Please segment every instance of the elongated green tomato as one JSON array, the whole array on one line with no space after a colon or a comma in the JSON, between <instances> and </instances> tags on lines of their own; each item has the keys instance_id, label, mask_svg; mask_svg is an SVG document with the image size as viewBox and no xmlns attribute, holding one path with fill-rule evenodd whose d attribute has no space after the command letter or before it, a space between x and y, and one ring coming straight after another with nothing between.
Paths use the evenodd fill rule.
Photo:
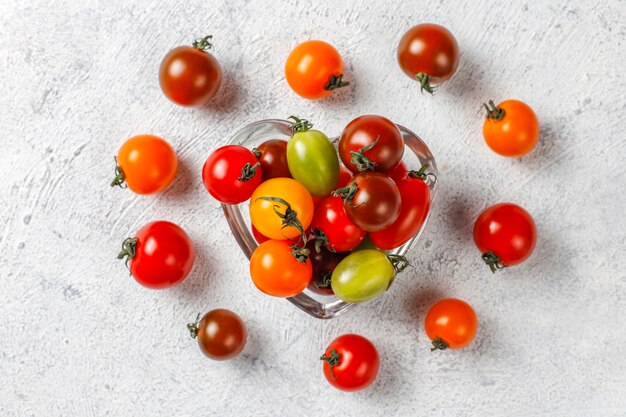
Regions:
<instances>
[{"instance_id":1,"label":"elongated green tomato","mask_svg":"<svg viewBox=\"0 0 626 417\"><path fill-rule=\"evenodd\" d=\"M317 130L311 130L312 124L306 120L301 120L291 115L293 122L291 128L294 133L287 145L287 160L291 176L304 185L313 196L326 197L336 188L339 177L339 161L336 149L325 134Z\"/></svg>"},{"instance_id":2,"label":"elongated green tomato","mask_svg":"<svg viewBox=\"0 0 626 417\"><path fill-rule=\"evenodd\" d=\"M406 258L396 255L387 255L382 251L370 249L365 249L351 254L341 261L333 271L331 279L331 286L336 296L346 302L358 303L375 299L389 288L397 273L401 271L409 265Z\"/></svg>"}]
</instances>

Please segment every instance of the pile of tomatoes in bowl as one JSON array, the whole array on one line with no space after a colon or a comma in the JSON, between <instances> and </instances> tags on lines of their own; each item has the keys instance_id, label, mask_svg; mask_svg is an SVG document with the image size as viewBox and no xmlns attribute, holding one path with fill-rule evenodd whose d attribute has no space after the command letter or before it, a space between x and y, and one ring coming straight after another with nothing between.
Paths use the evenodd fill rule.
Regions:
<instances>
[{"instance_id":1,"label":"pile of tomatoes in bowl","mask_svg":"<svg viewBox=\"0 0 626 417\"><path fill-rule=\"evenodd\" d=\"M262 293L286 299L316 318L333 318L358 303L373 300L388 290L399 272L411 266L405 256L423 231L436 195L437 165L427 146L416 134L380 115L363 115L347 123L339 137L331 139L307 120L292 116L285 120L265 120L251 123L235 134L230 143L211 152L202 169L202 178L207 191L222 204L229 226L250 264L250 279ZM161 220L148 223L123 242L118 258L124 260L133 277L146 288L163 289L177 285L189 275L195 260L194 244L183 228L173 222ZM538 236L532 215L515 203L499 203L485 209L476 219L472 236L484 262L493 272L521 263L532 254ZM159 71L159 83L165 96L179 106L201 107L219 93L223 74L217 58L210 53L211 35L195 41L192 46L177 46L164 56ZM397 59L400 69L419 85L419 90L431 94L455 73L459 62L459 46L450 31L436 24L419 24L408 30L398 42ZM153 135L139 135L126 140L117 154L113 186L126 187L138 194L152 194L164 191L177 175L178 163L174 149L163 139ZM285 79L291 90L304 99L319 100L351 85L344 77L343 61L338 51L325 41L313 40L297 44L285 62ZM498 104L488 100L482 134L486 143L496 154L517 158L530 152L537 143L540 127L532 108L519 100L506 100ZM348 392L366 388L376 379L380 360L374 344L361 335L345 334L332 341L321 357L324 374L331 385ZM424 328L434 350L457 349L469 345L478 329L478 318L467 301L447 297L433 304L425 317ZM242 318L227 309L214 309L187 325L204 355L216 360L232 359L243 350L248 334Z\"/></svg>"}]
</instances>

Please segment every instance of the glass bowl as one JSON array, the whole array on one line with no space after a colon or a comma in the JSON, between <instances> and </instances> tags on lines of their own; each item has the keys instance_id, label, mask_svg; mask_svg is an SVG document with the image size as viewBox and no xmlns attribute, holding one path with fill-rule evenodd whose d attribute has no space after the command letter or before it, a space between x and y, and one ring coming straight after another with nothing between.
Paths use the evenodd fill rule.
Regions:
<instances>
[{"instance_id":1,"label":"glass bowl","mask_svg":"<svg viewBox=\"0 0 626 417\"><path fill-rule=\"evenodd\" d=\"M258 146L266 140L275 139L289 140L292 135L289 120L270 119L253 122L234 134L229 143L245 146L250 149ZM306 289L303 293L286 299L291 303L312 316L322 319L328 319L336 317L352 308L356 304L344 302L333 295L321 295ZM236 205L222 204L227 221L234 236L246 257L250 259L258 244L252 234L249 213L249 201ZM435 174L434 179L438 174L436 163L428 147L417 135L405 127L398 125L405 142L405 149L403 160L408 169L418 170L424 163L429 165L427 172ZM427 181L430 190L431 204L431 209L424 223L418 233L410 240L403 245L390 251L391 254L405 255L415 245L426 225L436 196L436 181L431 180L431 175ZM335 137L330 140L336 145L339 137Z\"/></svg>"}]
</instances>

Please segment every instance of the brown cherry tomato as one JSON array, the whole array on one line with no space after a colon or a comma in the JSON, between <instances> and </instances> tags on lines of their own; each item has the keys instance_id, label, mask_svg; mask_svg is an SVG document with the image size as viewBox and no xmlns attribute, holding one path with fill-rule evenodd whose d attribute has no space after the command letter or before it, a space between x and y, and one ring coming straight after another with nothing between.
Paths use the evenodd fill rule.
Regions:
<instances>
[{"instance_id":1,"label":"brown cherry tomato","mask_svg":"<svg viewBox=\"0 0 626 417\"><path fill-rule=\"evenodd\" d=\"M196 323L190 323L187 325L192 337L197 338L199 346L202 352L208 357L215 360L226 360L237 356L243 349L247 340L247 330L244 323L239 316L230 310L222 309L216 309L206 313L201 319L199 314Z\"/></svg>"},{"instance_id":2,"label":"brown cherry tomato","mask_svg":"<svg viewBox=\"0 0 626 417\"><path fill-rule=\"evenodd\" d=\"M264 181L273 178L281 178L279 177L292 178L288 167L286 149L287 145L287 141L278 139L273 139L264 142L252 151L258 159L260 163Z\"/></svg>"},{"instance_id":3,"label":"brown cherry tomato","mask_svg":"<svg viewBox=\"0 0 626 417\"><path fill-rule=\"evenodd\" d=\"M222 78L222 72L219 63L215 57L207 51L213 46L209 43L211 36L194 41L193 46L180 46L171 50L163 59L160 68L159 79L163 93L173 102L182 106L201 106L214 97L220 86Z\"/></svg>"},{"instance_id":4,"label":"brown cherry tomato","mask_svg":"<svg viewBox=\"0 0 626 417\"><path fill-rule=\"evenodd\" d=\"M436 24L420 24L413 27L406 32L398 45L397 54L398 63L403 71L411 78L420 82L421 89L433 94L435 85L440 84L450 78L455 72L459 63L459 50L457 42L453 35L445 28Z\"/></svg>"}]
</instances>

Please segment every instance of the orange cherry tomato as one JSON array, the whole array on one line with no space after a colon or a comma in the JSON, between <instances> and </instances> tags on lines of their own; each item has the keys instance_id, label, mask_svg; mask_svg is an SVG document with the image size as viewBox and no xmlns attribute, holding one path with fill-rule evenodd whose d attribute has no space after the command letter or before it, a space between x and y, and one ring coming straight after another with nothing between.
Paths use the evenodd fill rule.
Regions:
<instances>
[{"instance_id":1,"label":"orange cherry tomato","mask_svg":"<svg viewBox=\"0 0 626 417\"><path fill-rule=\"evenodd\" d=\"M497 106L491 101L484 105L487 110L487 118L484 123L483 128L483 135L488 146L495 152L503 156L510 157L519 157L528 153L534 148L537 143L539 134L539 124L536 116L533 110L526 104L517 100L506 100Z\"/></svg>"},{"instance_id":2,"label":"orange cherry tomato","mask_svg":"<svg viewBox=\"0 0 626 417\"><path fill-rule=\"evenodd\" d=\"M137 194L151 194L159 192L167 188L172 182L177 172L178 163L174 150L166 141L159 137L151 135L141 135L129 138L119 150L116 160L116 177L110 185L124 187L125 185Z\"/></svg>"},{"instance_id":3,"label":"orange cherry tomato","mask_svg":"<svg viewBox=\"0 0 626 417\"><path fill-rule=\"evenodd\" d=\"M285 74L287 82L294 92L307 99L320 99L326 97L335 89L347 86L350 83L342 81L343 71L343 62L338 52L332 45L320 40L310 40L296 46L287 59L285 67Z\"/></svg>"},{"instance_id":4,"label":"orange cherry tomato","mask_svg":"<svg viewBox=\"0 0 626 417\"><path fill-rule=\"evenodd\" d=\"M268 240L256 248L250 260L250 275L256 287L264 293L277 297L291 297L300 293L309 285L312 275L312 265L307 255L303 254L288 241L284 240Z\"/></svg>"},{"instance_id":5,"label":"orange cherry tomato","mask_svg":"<svg viewBox=\"0 0 626 417\"><path fill-rule=\"evenodd\" d=\"M457 299L450 298L441 300L431 307L426 316L425 321L425 330L428 336L432 340L433 348L430 350L445 349L449 348L456 349L461 348L469 344L473 339L477 330L478 322L474 311L471 306L464 301Z\"/></svg>"},{"instance_id":6,"label":"orange cherry tomato","mask_svg":"<svg viewBox=\"0 0 626 417\"><path fill-rule=\"evenodd\" d=\"M261 183L254 192L250 200L250 213L252 225L263 235L272 239L292 239L297 237L309 227L313 216L314 208L313 199L307 189L299 182L290 178L274 178Z\"/></svg>"}]
</instances>

